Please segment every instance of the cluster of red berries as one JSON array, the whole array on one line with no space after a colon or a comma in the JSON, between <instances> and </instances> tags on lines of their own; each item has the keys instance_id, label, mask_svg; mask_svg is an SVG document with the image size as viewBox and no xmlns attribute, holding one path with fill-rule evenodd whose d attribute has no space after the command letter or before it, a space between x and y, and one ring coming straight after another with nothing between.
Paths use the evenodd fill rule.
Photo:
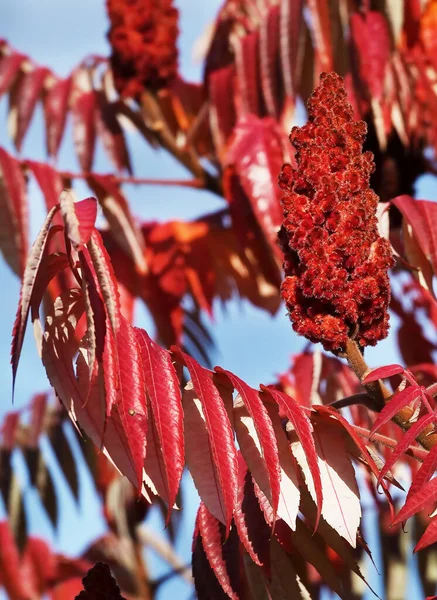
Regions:
<instances>
[{"instance_id":1,"label":"cluster of red berries","mask_svg":"<svg viewBox=\"0 0 437 600\"><path fill-rule=\"evenodd\" d=\"M114 76L115 87L122 97L138 97L145 88L157 90L168 86L177 74L177 65L178 55L176 43L178 34L178 11L173 6L173 0L107 0L107 10L111 23L111 27L108 33L108 38L112 48L111 63Z\"/></svg>"},{"instance_id":2,"label":"cluster of red berries","mask_svg":"<svg viewBox=\"0 0 437 600\"><path fill-rule=\"evenodd\" d=\"M393 264L390 243L379 235L376 213L378 197L369 187L370 176L374 169L373 156L370 152L361 153L366 133L366 123L353 120L353 110L348 102L342 78L334 73L322 73L319 87L312 94L308 104L309 118L305 126L292 128L290 140L296 151L296 168L288 164L284 165L280 177L284 218L279 238L285 257L282 293L295 331L314 342L321 342L326 350L343 351L348 338L354 338L361 346L372 345L387 336L390 293L388 270Z\"/></svg>"}]
</instances>

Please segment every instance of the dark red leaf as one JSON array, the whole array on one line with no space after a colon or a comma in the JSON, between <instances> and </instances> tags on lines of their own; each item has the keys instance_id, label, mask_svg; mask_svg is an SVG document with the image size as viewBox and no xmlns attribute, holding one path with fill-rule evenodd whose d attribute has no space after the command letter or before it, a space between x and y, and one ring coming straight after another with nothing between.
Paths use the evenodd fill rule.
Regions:
<instances>
[{"instance_id":1,"label":"dark red leaf","mask_svg":"<svg viewBox=\"0 0 437 600\"><path fill-rule=\"evenodd\" d=\"M202 543L206 556L211 567L224 592L233 600L238 600L238 595L233 591L226 563L223 557L223 543L220 528L220 522L211 514L203 503L201 503L199 509L197 517L197 524Z\"/></svg>"},{"instance_id":2,"label":"dark red leaf","mask_svg":"<svg viewBox=\"0 0 437 600\"><path fill-rule=\"evenodd\" d=\"M427 414L419 419L408 431L404 432L402 437L391 455L386 462L379 475L378 480L378 485L389 470L390 471L395 463L402 455L405 451L414 441L421 431L435 420L435 414Z\"/></svg>"},{"instance_id":3,"label":"dark red leaf","mask_svg":"<svg viewBox=\"0 0 437 600\"><path fill-rule=\"evenodd\" d=\"M42 94L45 81L50 72L46 67L40 67L28 72L21 77L14 92L14 108L16 111L16 127L12 136L17 150L21 152L22 143L28 128L38 100Z\"/></svg>"},{"instance_id":4,"label":"dark red leaf","mask_svg":"<svg viewBox=\"0 0 437 600\"><path fill-rule=\"evenodd\" d=\"M211 104L210 113L210 124L214 142L220 152L223 148L232 133L236 120L236 115L233 96L233 90L235 73L234 68L231 64L230 66L220 69L210 74L208 82L209 88L209 95Z\"/></svg>"},{"instance_id":5,"label":"dark red leaf","mask_svg":"<svg viewBox=\"0 0 437 600\"><path fill-rule=\"evenodd\" d=\"M390 377L394 375L404 373L404 368L400 365L394 364L374 369L367 374L362 381L364 385L381 379Z\"/></svg>"},{"instance_id":6,"label":"dark red leaf","mask_svg":"<svg viewBox=\"0 0 437 600\"><path fill-rule=\"evenodd\" d=\"M15 387L15 380L23 342L30 307L32 303L35 285L40 274L40 266L45 252L50 226L58 207L54 207L47 216L45 221L33 245L24 271L16 317L13 327L11 353L11 359L13 378L13 391Z\"/></svg>"},{"instance_id":7,"label":"dark red leaf","mask_svg":"<svg viewBox=\"0 0 437 600\"><path fill-rule=\"evenodd\" d=\"M1 58L0 63L0 96L9 90L13 84L20 70L21 65L27 60L27 56L13 52Z\"/></svg>"},{"instance_id":8,"label":"dark red leaf","mask_svg":"<svg viewBox=\"0 0 437 600\"><path fill-rule=\"evenodd\" d=\"M212 455L217 472L224 503L223 510L225 520L226 530L228 533L231 523L233 510L235 505L238 480L238 467L236 450L234 445L233 432L227 411L219 391L213 382L208 371L202 367L193 359L176 348L172 351L186 365L191 377L194 390L201 402L204 414L210 442Z\"/></svg>"},{"instance_id":9,"label":"dark red leaf","mask_svg":"<svg viewBox=\"0 0 437 600\"><path fill-rule=\"evenodd\" d=\"M64 187L61 175L52 167L48 164L27 160L27 164L32 171L44 197L47 211L50 211L53 207L59 203L59 199Z\"/></svg>"},{"instance_id":10,"label":"dark red leaf","mask_svg":"<svg viewBox=\"0 0 437 600\"><path fill-rule=\"evenodd\" d=\"M80 166L82 170L87 173L91 170L93 159L96 134L96 115L97 103L95 91L81 93L77 95L73 103L72 109L73 123L73 138L76 151Z\"/></svg>"},{"instance_id":11,"label":"dark red leaf","mask_svg":"<svg viewBox=\"0 0 437 600\"><path fill-rule=\"evenodd\" d=\"M183 414L179 380L169 353L153 342L144 330L135 328L135 333L140 350L145 384L152 411L153 424L156 428L158 440L158 447L162 455L164 471L162 478L166 485L166 494L169 507L168 518L177 495L184 464Z\"/></svg>"},{"instance_id":12,"label":"dark red leaf","mask_svg":"<svg viewBox=\"0 0 437 600\"><path fill-rule=\"evenodd\" d=\"M277 119L279 115L279 103L280 99L279 74L280 28L279 22L280 16L280 7L277 5L271 7L265 16L261 21L260 28L260 43L259 47L260 53L261 82L264 99L268 114L273 118Z\"/></svg>"},{"instance_id":13,"label":"dark red leaf","mask_svg":"<svg viewBox=\"0 0 437 600\"><path fill-rule=\"evenodd\" d=\"M7 153L4 149L0 147L0 213L2 217L0 221L0 247L7 262L16 274L22 277L25 269L28 249L28 216L26 190L26 183L19 162Z\"/></svg>"},{"instance_id":14,"label":"dark red leaf","mask_svg":"<svg viewBox=\"0 0 437 600\"><path fill-rule=\"evenodd\" d=\"M378 415L374 423L370 434L370 438L374 435L380 427L389 421L401 409L420 396L421 392L420 387L416 385L409 385L404 390L397 392L392 396Z\"/></svg>"},{"instance_id":15,"label":"dark red leaf","mask_svg":"<svg viewBox=\"0 0 437 600\"><path fill-rule=\"evenodd\" d=\"M322 484L317 455L314 442L312 425L309 419L294 399L280 391L260 385L260 388L267 394L271 396L274 401L280 408L291 422L299 439L306 457L314 485L317 502L318 517L317 518L316 529L320 518L323 502Z\"/></svg>"},{"instance_id":16,"label":"dark red leaf","mask_svg":"<svg viewBox=\"0 0 437 600\"><path fill-rule=\"evenodd\" d=\"M244 191L249 199L254 214L262 231L274 254L281 254L277 242L277 235L283 216L279 201L280 196L278 182L278 176L284 160L281 145L281 138L275 122L271 118L260 119L252 115L248 115L239 119L227 152L225 162L227 166L232 166L240 179Z\"/></svg>"},{"instance_id":17,"label":"dark red leaf","mask_svg":"<svg viewBox=\"0 0 437 600\"><path fill-rule=\"evenodd\" d=\"M72 80L69 78L57 80L48 91L44 100L44 106L46 126L46 143L48 155L53 157L57 156L63 135L67 118Z\"/></svg>"},{"instance_id":18,"label":"dark red leaf","mask_svg":"<svg viewBox=\"0 0 437 600\"><path fill-rule=\"evenodd\" d=\"M132 168L123 130L120 125L117 119L117 112L115 104L108 102L106 95L102 92L97 92L97 129L103 144L103 146L109 158L114 165L116 169L120 171L125 169L132 174Z\"/></svg>"},{"instance_id":19,"label":"dark red leaf","mask_svg":"<svg viewBox=\"0 0 437 600\"><path fill-rule=\"evenodd\" d=\"M425 531L414 548L414 552L417 552L433 544L437 541L437 517L433 517L427 527ZM433 598L437 598L435 595Z\"/></svg>"},{"instance_id":20,"label":"dark red leaf","mask_svg":"<svg viewBox=\"0 0 437 600\"><path fill-rule=\"evenodd\" d=\"M289 98L294 99L297 94L299 83L296 79L300 44L302 22L303 20L303 0L283 0L280 4L280 53L282 77L286 94Z\"/></svg>"},{"instance_id":21,"label":"dark red leaf","mask_svg":"<svg viewBox=\"0 0 437 600\"><path fill-rule=\"evenodd\" d=\"M232 385L239 393L254 422L261 446L268 474L271 493L270 501L275 515L277 510L279 500L280 484L280 470L278 448L274 430L267 410L257 391L252 388L234 374L219 367L215 367L216 372L226 375Z\"/></svg>"},{"instance_id":22,"label":"dark red leaf","mask_svg":"<svg viewBox=\"0 0 437 600\"><path fill-rule=\"evenodd\" d=\"M235 50L236 58L235 62L236 68L237 82L242 105L242 113L246 114L250 113L261 116L263 112L261 109L262 99L260 96L259 81L259 32L255 31L235 39Z\"/></svg>"},{"instance_id":23,"label":"dark red leaf","mask_svg":"<svg viewBox=\"0 0 437 600\"><path fill-rule=\"evenodd\" d=\"M331 18L329 5L323 0L308 0L308 6L311 24L310 30L313 36L317 62L317 71L332 71L334 67L333 56L333 51L331 37Z\"/></svg>"}]
</instances>

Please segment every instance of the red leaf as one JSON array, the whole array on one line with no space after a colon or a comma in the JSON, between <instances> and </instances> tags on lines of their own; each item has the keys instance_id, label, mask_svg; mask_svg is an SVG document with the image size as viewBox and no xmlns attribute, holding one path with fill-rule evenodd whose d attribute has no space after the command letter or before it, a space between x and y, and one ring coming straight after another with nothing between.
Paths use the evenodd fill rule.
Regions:
<instances>
[{"instance_id":1,"label":"red leaf","mask_svg":"<svg viewBox=\"0 0 437 600\"><path fill-rule=\"evenodd\" d=\"M87 179L89 185L97 195L105 217L109 224L112 234L119 245L133 261L139 273L142 275L146 274L148 269L145 257L145 248L144 239L136 220L131 213L126 199L122 193L116 180L112 175L93 175Z\"/></svg>"},{"instance_id":2,"label":"red leaf","mask_svg":"<svg viewBox=\"0 0 437 600\"><path fill-rule=\"evenodd\" d=\"M389 400L379 414L374 423L370 434L370 438L376 433L379 428L390 420L401 409L420 396L421 392L420 387L416 385L409 385L403 390L394 394Z\"/></svg>"},{"instance_id":3,"label":"red leaf","mask_svg":"<svg viewBox=\"0 0 437 600\"><path fill-rule=\"evenodd\" d=\"M203 547L209 563L224 592L233 600L238 600L238 596L232 588L228 573L227 566L223 556L222 550L223 546L220 528L220 522L211 514L203 503L201 503L199 509L197 517L197 524Z\"/></svg>"},{"instance_id":4,"label":"red leaf","mask_svg":"<svg viewBox=\"0 0 437 600\"><path fill-rule=\"evenodd\" d=\"M76 598L79 593L83 590L82 579L78 577L73 577L75 578L70 578L56 585L52 588L51 593L50 600L64 600L68 599Z\"/></svg>"},{"instance_id":5,"label":"red leaf","mask_svg":"<svg viewBox=\"0 0 437 600\"><path fill-rule=\"evenodd\" d=\"M21 65L27 60L27 56L13 52L9 53L11 54L2 57L0 61L0 96L9 90L14 82L20 70Z\"/></svg>"},{"instance_id":6,"label":"red leaf","mask_svg":"<svg viewBox=\"0 0 437 600\"><path fill-rule=\"evenodd\" d=\"M406 520L427 506L433 503L437 500L437 476L426 483L415 493L408 498L405 504L401 509L395 519L393 520L392 525L396 525Z\"/></svg>"},{"instance_id":7,"label":"red leaf","mask_svg":"<svg viewBox=\"0 0 437 600\"><path fill-rule=\"evenodd\" d=\"M20 565L20 556L7 520L0 523L0 580L6 591L10 600L22 600L29 597L29 591L26 587L23 581Z\"/></svg>"},{"instance_id":8,"label":"red leaf","mask_svg":"<svg viewBox=\"0 0 437 600\"><path fill-rule=\"evenodd\" d=\"M75 333L77 324L84 311L84 306L81 292L77 289L70 289L57 298L47 315L45 330L42 346L42 360L49 380L71 418L73 403L82 403L81 395L74 371L72 361L77 351L77 344Z\"/></svg>"},{"instance_id":9,"label":"red leaf","mask_svg":"<svg viewBox=\"0 0 437 600\"><path fill-rule=\"evenodd\" d=\"M229 531L236 499L236 494L238 482L238 469L237 456L233 438L233 432L227 411L221 396L217 388L214 384L207 370L202 367L193 359L174 347L173 351L178 358L182 359L190 374L194 389L202 405L209 437L214 464L217 470L220 488L222 492L224 505L223 510L225 521L226 531Z\"/></svg>"},{"instance_id":10,"label":"red leaf","mask_svg":"<svg viewBox=\"0 0 437 600\"><path fill-rule=\"evenodd\" d=\"M125 168L128 172L132 174L132 169L123 130L120 125L116 117L117 113L115 104L109 102L103 92L97 92L97 130L100 136L105 150L109 158L114 165L116 169L120 171Z\"/></svg>"},{"instance_id":11,"label":"red leaf","mask_svg":"<svg viewBox=\"0 0 437 600\"><path fill-rule=\"evenodd\" d=\"M4 149L0 147L0 213L2 217L0 221L0 247L7 262L16 274L23 276L26 263L28 248L28 217L26 191L26 183L19 162L7 153Z\"/></svg>"},{"instance_id":12,"label":"red leaf","mask_svg":"<svg viewBox=\"0 0 437 600\"><path fill-rule=\"evenodd\" d=\"M280 91L278 77L279 49L280 37L279 27L280 7L277 5L270 8L265 16L261 21L260 28L260 54L261 82L264 99L268 114L273 118L277 119L279 115L279 109Z\"/></svg>"},{"instance_id":13,"label":"red leaf","mask_svg":"<svg viewBox=\"0 0 437 600\"><path fill-rule=\"evenodd\" d=\"M166 494L169 507L168 519L170 517L171 509L175 501L183 470L184 462L183 415L179 380L175 370L169 353L153 342L144 330L135 328L135 333L141 356L145 384L152 411L153 422L157 432L159 450L162 456L164 471L162 477L166 485Z\"/></svg>"},{"instance_id":14,"label":"red leaf","mask_svg":"<svg viewBox=\"0 0 437 600\"><path fill-rule=\"evenodd\" d=\"M36 68L31 71L24 74L20 79L17 86L14 90L13 97L13 102L15 111L16 126L12 136L17 150L21 152L22 143L28 128L38 100L42 94L45 81L50 72L46 67Z\"/></svg>"},{"instance_id":15,"label":"red leaf","mask_svg":"<svg viewBox=\"0 0 437 600\"><path fill-rule=\"evenodd\" d=\"M145 389L145 380L143 370L141 354L134 328L122 317L120 317L120 326L116 338L118 361L118 376L120 388L115 408L118 410L129 444L135 464L138 483L138 491L141 492L141 488L143 465L146 454L147 412L147 405Z\"/></svg>"},{"instance_id":16,"label":"red leaf","mask_svg":"<svg viewBox=\"0 0 437 600\"><path fill-rule=\"evenodd\" d=\"M88 244L88 248L92 262L96 275L111 327L115 335L118 330L120 317L120 300L117 282L108 253L105 248L101 237L98 231L94 229L91 234L90 240Z\"/></svg>"},{"instance_id":17,"label":"red leaf","mask_svg":"<svg viewBox=\"0 0 437 600\"><path fill-rule=\"evenodd\" d=\"M394 375L404 373L405 369L400 365L394 364L374 369L367 374L362 381L364 385L384 378L388 378Z\"/></svg>"},{"instance_id":18,"label":"red leaf","mask_svg":"<svg viewBox=\"0 0 437 600\"><path fill-rule=\"evenodd\" d=\"M259 32L255 31L243 36L236 38L234 47L236 57L235 61L237 80L242 106L242 114L246 114L251 113L260 116L262 112L261 107L262 98L260 97L259 80Z\"/></svg>"},{"instance_id":19,"label":"red leaf","mask_svg":"<svg viewBox=\"0 0 437 600\"><path fill-rule=\"evenodd\" d=\"M280 469L277 443L275 434L269 414L257 391L252 388L234 374L219 367L215 367L215 371L225 375L240 395L254 422L261 446L267 470L271 494L270 499L275 516L278 507L280 487Z\"/></svg>"},{"instance_id":20,"label":"red leaf","mask_svg":"<svg viewBox=\"0 0 437 600\"><path fill-rule=\"evenodd\" d=\"M285 91L288 97L294 99L297 94L299 83L296 79L299 53L301 31L303 16L303 0L283 0L280 4L280 48L281 68Z\"/></svg>"},{"instance_id":21,"label":"red leaf","mask_svg":"<svg viewBox=\"0 0 437 600\"><path fill-rule=\"evenodd\" d=\"M64 187L62 178L60 174L48 164L28 160L26 163L32 171L44 197L47 210L48 212L59 202L59 198L62 192Z\"/></svg>"},{"instance_id":22,"label":"red leaf","mask_svg":"<svg viewBox=\"0 0 437 600\"><path fill-rule=\"evenodd\" d=\"M62 217L64 221L66 234L72 243L74 250L81 250L85 244L89 243L97 215L97 200L92 197L83 200L79 202L75 202L71 190L65 190L61 193L59 201Z\"/></svg>"},{"instance_id":23,"label":"red leaf","mask_svg":"<svg viewBox=\"0 0 437 600\"><path fill-rule=\"evenodd\" d=\"M41 434L46 414L47 402L47 394L36 394L33 398L31 404L31 415L29 427L29 435L27 443L30 448L35 449L38 447L39 442L39 438Z\"/></svg>"},{"instance_id":24,"label":"red leaf","mask_svg":"<svg viewBox=\"0 0 437 600\"><path fill-rule=\"evenodd\" d=\"M331 18L329 5L323 0L309 0L308 6L311 24L310 30L314 37L314 45L318 60L317 69L319 72L324 71L333 71L333 55L330 26Z\"/></svg>"},{"instance_id":25,"label":"red leaf","mask_svg":"<svg viewBox=\"0 0 437 600\"><path fill-rule=\"evenodd\" d=\"M296 432L301 444L308 463L309 469L313 480L317 503L316 501L318 511L316 525L316 530L319 521L323 503L323 498L321 478L315 445L312 433L313 429L310 421L301 408L293 398L277 390L260 385L260 388L267 394L271 396L274 401L285 414L292 424Z\"/></svg>"},{"instance_id":26,"label":"red leaf","mask_svg":"<svg viewBox=\"0 0 437 600\"><path fill-rule=\"evenodd\" d=\"M96 134L96 110L97 106L96 95L94 91L79 93L73 103L72 109L73 123L73 138L76 151L81 169L85 172L89 172L92 166Z\"/></svg>"},{"instance_id":27,"label":"red leaf","mask_svg":"<svg viewBox=\"0 0 437 600\"><path fill-rule=\"evenodd\" d=\"M437 220L437 204L433 202L424 200L416 200L406 195L395 197L392 202L401 212L404 217L411 226L415 237L423 252L431 263L435 274L437 275L437 234L435 224Z\"/></svg>"},{"instance_id":28,"label":"red leaf","mask_svg":"<svg viewBox=\"0 0 437 600\"><path fill-rule=\"evenodd\" d=\"M234 77L235 75L234 68L231 64L230 66L215 71L209 75L208 81L211 106L210 111L210 123L215 145L217 146L220 152L232 133L236 120L236 116L233 95Z\"/></svg>"},{"instance_id":29,"label":"red leaf","mask_svg":"<svg viewBox=\"0 0 437 600\"><path fill-rule=\"evenodd\" d=\"M13 378L13 391L15 387L15 380L23 342L29 311L31 304L35 285L40 274L40 268L42 259L45 253L49 230L54 216L59 207L54 207L47 216L45 221L32 247L24 272L20 293L20 297L12 334L11 359Z\"/></svg>"},{"instance_id":30,"label":"red leaf","mask_svg":"<svg viewBox=\"0 0 437 600\"><path fill-rule=\"evenodd\" d=\"M427 527L425 531L414 548L414 552L417 552L433 544L437 541L437 517L433 517ZM433 598L437 598L435 595Z\"/></svg>"},{"instance_id":31,"label":"red leaf","mask_svg":"<svg viewBox=\"0 0 437 600\"><path fill-rule=\"evenodd\" d=\"M57 80L48 91L44 101L44 106L46 126L46 143L48 155L53 157L57 156L64 132L68 110L68 106L72 81L70 76L69 78Z\"/></svg>"},{"instance_id":32,"label":"red leaf","mask_svg":"<svg viewBox=\"0 0 437 600\"><path fill-rule=\"evenodd\" d=\"M367 85L370 95L378 100L382 97L383 93L386 69L390 60L391 48L391 35L386 18L381 12L375 11L367 11L363 13L355 12L350 19L350 28L352 41L355 47L358 56L360 76L362 81Z\"/></svg>"},{"instance_id":33,"label":"red leaf","mask_svg":"<svg viewBox=\"0 0 437 600\"><path fill-rule=\"evenodd\" d=\"M420 467L414 477L407 495L407 501L421 489L425 483L427 483L435 473L437 465L437 445L434 445L428 453Z\"/></svg>"},{"instance_id":34,"label":"red leaf","mask_svg":"<svg viewBox=\"0 0 437 600\"><path fill-rule=\"evenodd\" d=\"M238 120L225 160L227 166L233 166L240 179L243 188L250 201L253 212L274 254L281 254L277 242L277 235L283 216L279 201L278 175L283 163L283 156L280 136L275 122L271 119L259 119L251 114Z\"/></svg>"},{"instance_id":35,"label":"red leaf","mask_svg":"<svg viewBox=\"0 0 437 600\"><path fill-rule=\"evenodd\" d=\"M378 480L378 485L387 472L391 470L393 466L406 450L414 441L421 431L435 420L435 414L427 414L419 419L408 431L404 432L401 439L392 453L386 462L379 475Z\"/></svg>"}]
</instances>

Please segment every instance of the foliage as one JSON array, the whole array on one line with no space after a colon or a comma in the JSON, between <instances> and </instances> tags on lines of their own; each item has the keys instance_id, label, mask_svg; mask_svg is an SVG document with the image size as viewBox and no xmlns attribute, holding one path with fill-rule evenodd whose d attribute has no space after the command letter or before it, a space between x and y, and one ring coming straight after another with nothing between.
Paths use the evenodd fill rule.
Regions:
<instances>
[{"instance_id":1,"label":"foliage","mask_svg":"<svg viewBox=\"0 0 437 600\"><path fill-rule=\"evenodd\" d=\"M7 416L2 427L0 488L9 519L0 525L0 580L12 600L34 599L48 593L54 598L86 598L106 590L116 598L152 598L161 582L149 579L142 557L142 546L156 544L178 575L187 573L172 550L149 535L141 523L153 502L159 502L169 528L176 527L182 473L187 466L201 499L193 539L192 573L198 598L317 598L324 585L343 598L360 598L362 555L371 553L359 529L362 511L357 478L370 491L378 508L389 597L397 597L391 567L400 554L402 522L414 516L421 579L427 595L436 592L426 567L436 560L437 517L428 510L437 502L435 408L437 369L434 360L437 313L432 281L436 273L436 204L411 198L413 182L422 172L435 170L430 154L435 148L435 2L357 3L290 0L226 0L217 18L206 55L203 84L186 83L177 73L177 13L170 2L109 1L111 59L88 57L64 80L1 41L0 93L9 95L11 136L19 153L38 102L44 106L47 154L55 160L70 117L80 173L67 172L0 150L1 248L5 259L22 281L11 352L14 386L27 322L31 319L40 356L57 400L54 406L45 394L33 397L27 422L17 410ZM224 304L237 294L273 315L280 306L282 252L277 243L279 229L286 276L281 289L295 329L313 342L321 341L327 353L311 347L294 357L290 371L256 390L231 371L209 364L211 337L202 320L219 298ZM53 554L44 542L27 536L23 501L11 461L14 448L21 448L33 485L54 525L58 521L58 507L52 477L40 449L40 436L47 435L73 493L77 498L77 466L64 433L70 419L99 491L110 532L75 560ZM141 223L132 215L122 184L187 186L208 190L223 199L223 209L192 222ZM123 126L126 120L153 146L165 149L191 173L191 179L164 181L134 177ZM405 365L387 365L371 371L364 359L364 347L387 336L388 308L399 317L398 347ZM49 214L29 251L27 178L33 177L43 192ZM146 303L156 325L157 341L132 324L135 299ZM91 167L98 137L114 165L114 174L94 173ZM297 103L308 98L309 123L287 136ZM407 497L398 507L393 500L402 466L409 472ZM77 202L71 189L76 178L85 180L94 196ZM107 225L95 228L99 205Z\"/></svg>"}]
</instances>

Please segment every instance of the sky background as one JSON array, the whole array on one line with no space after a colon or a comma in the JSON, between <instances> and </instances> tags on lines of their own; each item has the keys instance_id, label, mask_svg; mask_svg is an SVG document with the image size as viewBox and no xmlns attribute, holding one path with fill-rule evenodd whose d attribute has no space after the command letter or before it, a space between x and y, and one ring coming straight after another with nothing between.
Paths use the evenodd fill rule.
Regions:
<instances>
[{"instance_id":1,"label":"sky background","mask_svg":"<svg viewBox=\"0 0 437 600\"><path fill-rule=\"evenodd\" d=\"M5 37L18 51L29 54L38 64L48 66L61 77L67 75L86 54L109 55L109 46L106 40L108 24L103 0L0 0L0 38ZM250 384L269 383L289 366L291 356L299 351L303 344L293 332L282 307L274 318L244 302L235 301L227 305L226 313L217 305L211 327L217 347L213 362L233 371ZM30 516L30 533L45 537L61 552L73 555L80 553L92 539L104 532L104 523L91 481L85 468L80 469L81 496L79 506L75 505L62 474L56 477L60 502L60 528L54 533L38 501L37 494L27 487L21 458L18 453L15 460L23 485ZM159 187L124 186L133 212L143 220L190 219L223 207L223 201L208 193L194 190ZM10 334L14 320L19 291L19 281L0 259L0 375L2 383L2 400L0 404L0 418L11 409ZM180 0L176 3L181 10L179 47L182 74L188 79L200 80L202 67L191 59L193 46L208 24L212 22L219 5L218 0ZM48 383L36 351L32 333L28 330L19 369L15 395L17 408L26 405L34 393L48 390ZM153 151L140 139L133 134L128 137L135 174L140 177L186 177L186 172L163 152ZM197 498L190 479L185 477L185 499L181 533L176 549L188 563ZM42 113L39 106L23 145L22 157L45 161L45 155ZM42 196L33 180L28 188L31 214L31 241L35 236L45 215ZM368 363L374 366L400 360L387 339L367 353ZM60 169L78 171L79 167L71 145L71 130L68 126L58 163ZM189 597L190 589L174 580L162 588L161 599ZM13 152L7 133L7 102L4 98L0 103L0 145ZM422 178L418 192L419 197L435 199L437 194L433 179ZM99 146L94 165L94 171L107 172L112 169ZM136 314L137 323L153 333L153 326L144 309L139 307ZM368 539L378 560L377 535L369 512ZM150 554L153 575L160 576L167 567ZM56 475L56 466L47 443L42 443L47 462ZM80 451L68 426L66 430L76 455L80 460ZM149 522L162 535L163 524L156 515ZM79 197L89 195L87 187L79 184L75 188ZM383 581L376 589L383 596Z\"/></svg>"}]
</instances>

